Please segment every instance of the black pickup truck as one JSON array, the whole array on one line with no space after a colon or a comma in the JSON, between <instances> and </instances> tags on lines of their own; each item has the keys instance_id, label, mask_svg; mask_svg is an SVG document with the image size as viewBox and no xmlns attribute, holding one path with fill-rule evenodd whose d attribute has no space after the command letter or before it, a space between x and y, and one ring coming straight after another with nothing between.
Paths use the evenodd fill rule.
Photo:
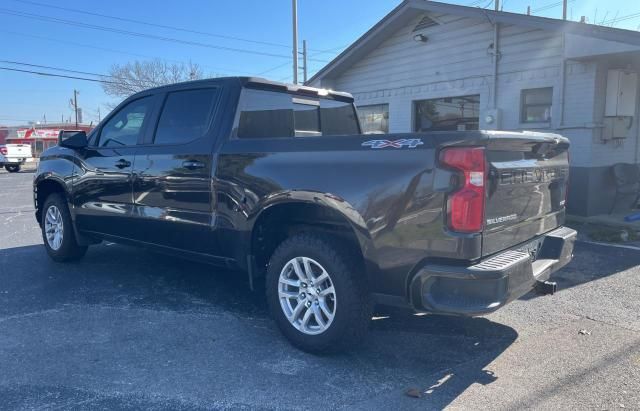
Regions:
<instances>
[{"instance_id":1,"label":"black pickup truck","mask_svg":"<svg viewBox=\"0 0 640 411\"><path fill-rule=\"evenodd\" d=\"M490 313L535 288L546 293L553 292L556 284L548 281L550 274L570 262L576 231L563 227L568 176L568 140L558 135L523 132L495 132L481 131L362 135L353 100L349 94L252 78L222 78L177 84L144 91L125 100L87 136L84 132L62 133L60 144L43 153L34 181L35 209L47 252L56 262L83 258L89 246L103 240L138 245L248 273L249 286L264 288L272 314L279 328L296 347L315 352L347 348L365 334L374 303L410 307L421 312L474 316Z\"/></svg>"}]
</instances>

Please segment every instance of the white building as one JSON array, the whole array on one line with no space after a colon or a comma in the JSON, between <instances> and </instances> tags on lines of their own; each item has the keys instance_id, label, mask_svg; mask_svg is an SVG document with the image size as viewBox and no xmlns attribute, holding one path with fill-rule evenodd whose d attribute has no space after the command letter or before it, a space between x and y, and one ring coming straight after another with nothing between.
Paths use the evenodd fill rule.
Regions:
<instances>
[{"instance_id":1,"label":"white building","mask_svg":"<svg viewBox=\"0 0 640 411\"><path fill-rule=\"evenodd\" d=\"M571 138L571 181L569 211L580 216L608 213L617 190L610 165L618 163L638 164L640 153L638 117L638 72L640 68L640 32L631 31L587 24L441 3L425 0L406 0L397 7L308 81L309 85L350 92L355 96L366 130L394 133L435 130L478 129L531 130L556 132Z\"/></svg>"}]
</instances>

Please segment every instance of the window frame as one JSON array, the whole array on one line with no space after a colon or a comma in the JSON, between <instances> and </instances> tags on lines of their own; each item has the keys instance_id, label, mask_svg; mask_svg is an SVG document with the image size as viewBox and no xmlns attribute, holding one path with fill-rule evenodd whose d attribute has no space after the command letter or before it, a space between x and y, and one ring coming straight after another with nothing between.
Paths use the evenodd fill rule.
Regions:
<instances>
[{"instance_id":1,"label":"window frame","mask_svg":"<svg viewBox=\"0 0 640 411\"><path fill-rule=\"evenodd\" d=\"M221 99L222 87L215 85L213 86L204 86L189 88L184 88L167 91L162 93L157 97L159 101L157 113L153 121L153 127L143 140L143 142L138 144L140 146L172 146L188 144L195 142L210 134L214 123L214 119L217 113ZM212 89L217 92L214 96L214 101L210 110L206 130L199 136L187 141L168 143L156 143L155 141L159 123L167 103L170 94L174 94L184 92L203 90L209 90Z\"/></svg>"},{"instance_id":2,"label":"window frame","mask_svg":"<svg viewBox=\"0 0 640 411\"><path fill-rule=\"evenodd\" d=\"M144 121L140 134L135 144L119 146L116 148L122 148L137 147L146 140L149 128L149 124L155 122L153 121L158 119L153 117L157 115L156 109L158 96L155 94L144 94L136 97L130 100L128 99L124 101L107 117L104 120L99 126L99 130L96 130L97 134L95 141L91 147L97 149L113 149L117 147L103 147L99 145L102 139L104 127L116 116L120 114L120 112L132 104L148 97L150 102L149 121Z\"/></svg>"},{"instance_id":3,"label":"window frame","mask_svg":"<svg viewBox=\"0 0 640 411\"><path fill-rule=\"evenodd\" d=\"M547 86L545 87L537 87L533 88L521 89L520 94L520 124L550 124L552 120L553 116L552 109L553 111L553 86ZM538 91L541 90L551 90L549 104L538 103L532 104L526 104L526 93L533 91ZM549 118L546 120L527 120L526 115L526 109L530 107L548 107L549 111Z\"/></svg>"},{"instance_id":4,"label":"window frame","mask_svg":"<svg viewBox=\"0 0 640 411\"><path fill-rule=\"evenodd\" d=\"M359 106L357 106L357 110L358 120L360 124L360 130L362 134L363 132L363 128L364 124L362 120L360 118L360 113L362 109L365 109L373 107L386 107L386 113L387 115L386 120L387 129L386 131L382 131L383 134L388 134L389 132L390 107L389 103L379 103L375 104L370 104Z\"/></svg>"}]
</instances>

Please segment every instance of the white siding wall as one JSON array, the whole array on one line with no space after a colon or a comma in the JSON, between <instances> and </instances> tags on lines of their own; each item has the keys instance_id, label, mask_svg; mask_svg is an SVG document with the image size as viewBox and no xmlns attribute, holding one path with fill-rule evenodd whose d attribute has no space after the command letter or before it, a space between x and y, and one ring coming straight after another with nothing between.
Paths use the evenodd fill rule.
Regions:
<instances>
[{"instance_id":1,"label":"white siding wall","mask_svg":"<svg viewBox=\"0 0 640 411\"><path fill-rule=\"evenodd\" d=\"M429 15L443 24L421 31L429 38L425 44L413 41L412 29L423 16L418 16L408 25L398 31L367 56L335 78L321 80L323 85L330 84L334 89L352 92L358 105L389 103L389 132L408 132L412 130L413 100L476 94L481 96L480 127L512 130L537 129L556 131L572 139L572 165L592 166L595 128L594 109L597 97L595 86L598 71L595 63L567 62L566 72L565 119L561 125L563 40L561 34L523 27L502 25L500 29L500 52L497 106L501 111L501 124L485 125L483 113L492 107L492 81L493 65L490 53L493 40L493 27L486 21L447 15ZM553 87L553 107L551 124L522 124L520 120L520 90L539 87ZM612 148L613 155L598 147L598 157L605 165L630 154L622 155L623 150Z\"/></svg>"},{"instance_id":2,"label":"white siding wall","mask_svg":"<svg viewBox=\"0 0 640 411\"><path fill-rule=\"evenodd\" d=\"M609 165L622 162L627 163L632 163L637 162L639 138L638 119L639 112L638 103L636 103L636 116L632 121L632 125L627 138L619 141L610 141L603 143L600 137L602 132L598 129L595 134L593 147L592 162L592 166L600 166ZM594 115L597 122L602 123L605 110L605 98L607 78L607 73L609 69L625 68L630 63L638 70L640 64L637 60L632 63L629 61L623 63L604 60L597 66L597 73L595 76L595 95L599 97L595 100Z\"/></svg>"}]
</instances>

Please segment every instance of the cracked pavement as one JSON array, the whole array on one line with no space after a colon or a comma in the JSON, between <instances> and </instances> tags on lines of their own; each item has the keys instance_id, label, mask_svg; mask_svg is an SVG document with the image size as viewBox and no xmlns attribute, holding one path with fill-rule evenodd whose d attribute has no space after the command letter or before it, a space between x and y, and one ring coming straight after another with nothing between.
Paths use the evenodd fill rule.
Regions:
<instances>
[{"instance_id":1,"label":"cracked pavement","mask_svg":"<svg viewBox=\"0 0 640 411\"><path fill-rule=\"evenodd\" d=\"M540 297L530 294L487 317L474 319L417 315L396 309L378 308L367 339L360 349L347 354L319 357L297 351L285 341L269 318L262 295L249 292L245 275L128 247L107 244L91 247L83 262L58 265L47 258L31 206L31 173L10 174L0 171L0 326L0 409L310 409L314 408L385 409L640 409L640 251L578 242L573 263L553 276L561 289L556 295ZM418 399L404 394L411 387L422 395Z\"/></svg>"}]
</instances>

